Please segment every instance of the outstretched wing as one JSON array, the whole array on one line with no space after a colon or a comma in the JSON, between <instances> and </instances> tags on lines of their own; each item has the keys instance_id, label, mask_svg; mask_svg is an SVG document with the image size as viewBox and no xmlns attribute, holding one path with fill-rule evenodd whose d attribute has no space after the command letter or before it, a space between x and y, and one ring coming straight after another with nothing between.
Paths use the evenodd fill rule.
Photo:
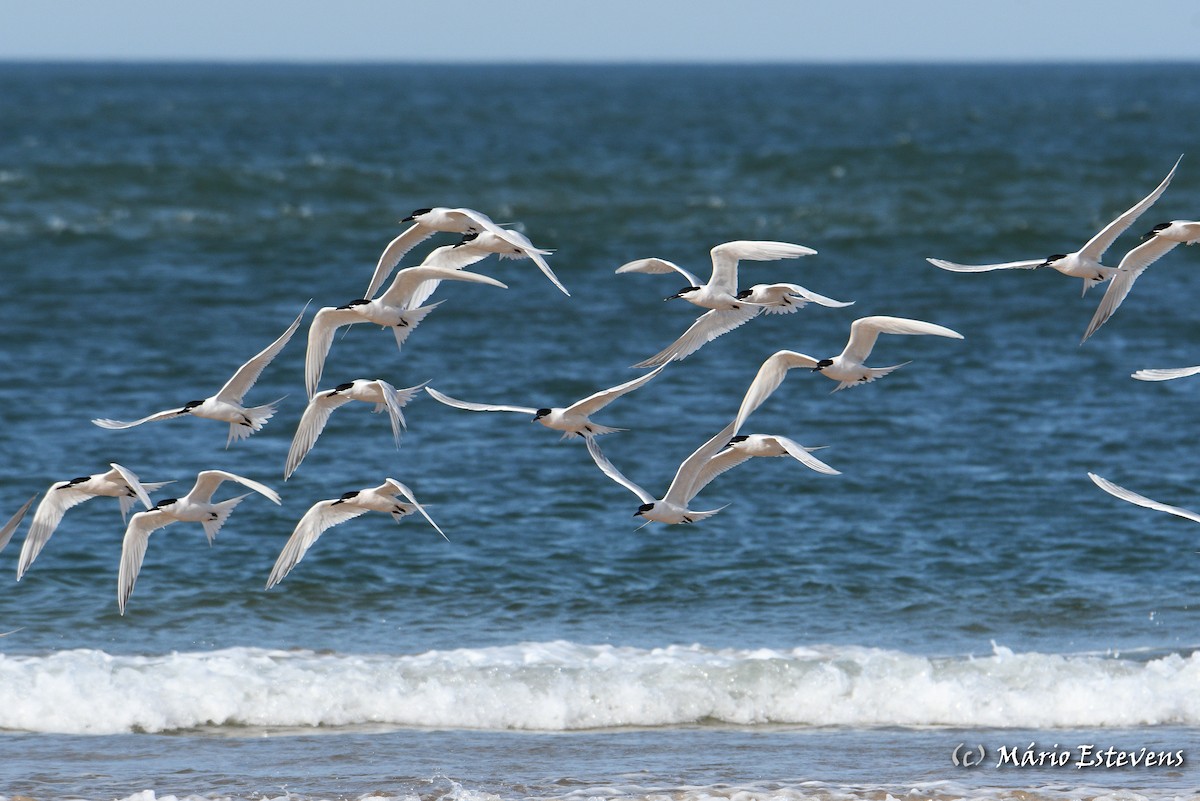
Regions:
<instances>
[{"instance_id":1,"label":"outstretched wing","mask_svg":"<svg viewBox=\"0 0 1200 801\"><path fill-rule=\"evenodd\" d=\"M341 309L326 307L318 311L310 324L305 363L305 377L307 393L310 398L315 394L323 369L323 365L337 329L342 326L365 322L364 318L351 309Z\"/></svg>"},{"instance_id":2,"label":"outstretched wing","mask_svg":"<svg viewBox=\"0 0 1200 801\"><path fill-rule=\"evenodd\" d=\"M680 466L665 496L663 500L685 508L703 486L700 480L705 464L726 445L734 434L735 423L731 422L715 435L694 451Z\"/></svg>"},{"instance_id":3,"label":"outstretched wing","mask_svg":"<svg viewBox=\"0 0 1200 801\"><path fill-rule=\"evenodd\" d=\"M500 228L496 226L490 232L521 252L519 254L532 260L542 273L565 295L570 296L569 292L554 273L543 256L548 255L553 251L536 248L525 234L517 230ZM518 258L521 256L501 253L500 258Z\"/></svg>"},{"instance_id":4,"label":"outstretched wing","mask_svg":"<svg viewBox=\"0 0 1200 801\"><path fill-rule=\"evenodd\" d=\"M411 300L422 283L431 280L443 281L447 280L480 283L507 289L505 284L488 276L460 269L453 269L442 267L429 267L419 266L401 270L388 288L380 297L379 301L393 307L402 308L411 308Z\"/></svg>"},{"instance_id":5,"label":"outstretched wing","mask_svg":"<svg viewBox=\"0 0 1200 801\"><path fill-rule=\"evenodd\" d=\"M658 353L634 365L634 368L652 367L682 360L709 342L741 326L762 312L767 307L755 305L745 304L736 309L722 310L710 310L703 314L677 339Z\"/></svg>"},{"instance_id":6,"label":"outstretched wing","mask_svg":"<svg viewBox=\"0 0 1200 801\"><path fill-rule=\"evenodd\" d=\"M695 488L697 494L713 480L718 476L752 458L752 454L740 449L730 448L725 448L709 458L702 467L695 480Z\"/></svg>"},{"instance_id":7,"label":"outstretched wing","mask_svg":"<svg viewBox=\"0 0 1200 801\"><path fill-rule=\"evenodd\" d=\"M1079 252L1082 257L1098 262L1117 237L1127 229L1158 199L1168 186L1182 158L1182 154L1164 180L1148 195L1111 222L1087 242Z\"/></svg>"},{"instance_id":8,"label":"outstretched wing","mask_svg":"<svg viewBox=\"0 0 1200 801\"><path fill-rule=\"evenodd\" d=\"M979 265L966 265L939 259L927 258L926 260L935 266L948 271L968 273L984 272L1003 269L1031 269L1036 268L1045 263L1045 259L1024 260L993 264Z\"/></svg>"},{"instance_id":9,"label":"outstretched wing","mask_svg":"<svg viewBox=\"0 0 1200 801\"><path fill-rule=\"evenodd\" d=\"M1134 372L1131 377L1144 381L1162 381L1195 375L1200 373L1200 366L1192 366L1194 367L1179 368L1145 369Z\"/></svg>"},{"instance_id":10,"label":"outstretched wing","mask_svg":"<svg viewBox=\"0 0 1200 801\"><path fill-rule=\"evenodd\" d=\"M130 470L116 463L110 463L110 467L115 471L134 493L136 497L143 505L146 509L150 509L153 505L150 499L146 488L135 473Z\"/></svg>"},{"instance_id":11,"label":"outstretched wing","mask_svg":"<svg viewBox=\"0 0 1200 801\"><path fill-rule=\"evenodd\" d=\"M319 393L312 398L307 405L299 423L288 452L284 475L285 481L293 474L314 444L326 425L333 410L351 401L348 395L331 391Z\"/></svg>"},{"instance_id":12,"label":"outstretched wing","mask_svg":"<svg viewBox=\"0 0 1200 801\"><path fill-rule=\"evenodd\" d=\"M277 559L266 584L266 590L278 584L290 572L325 530L366 513L367 509L331 500L325 500L315 503L301 518Z\"/></svg>"},{"instance_id":13,"label":"outstretched wing","mask_svg":"<svg viewBox=\"0 0 1200 801\"><path fill-rule=\"evenodd\" d=\"M869 355L880 333L907 335L935 335L950 338L963 339L962 335L946 327L913 319L884 316L872 316L859 319L852 323L850 336L847 344L841 355L845 359L852 360L861 364Z\"/></svg>"},{"instance_id":14,"label":"outstretched wing","mask_svg":"<svg viewBox=\"0 0 1200 801\"><path fill-rule=\"evenodd\" d=\"M214 397L219 400L239 404L248 390L255 384L262 372L286 345L298 327L308 306L307 302L305 307L284 333L268 346L239 368L235 373Z\"/></svg>"},{"instance_id":15,"label":"outstretched wing","mask_svg":"<svg viewBox=\"0 0 1200 801\"><path fill-rule=\"evenodd\" d=\"M619 274L636 272L640 273L655 274L677 272L685 278L690 286L702 286L703 282L697 277L688 271L669 261L657 258L646 258L629 262L617 268L615 272Z\"/></svg>"},{"instance_id":16,"label":"outstretched wing","mask_svg":"<svg viewBox=\"0 0 1200 801\"><path fill-rule=\"evenodd\" d=\"M188 494L189 499L200 502L210 502L214 491L225 481L232 481L240 484L262 495L278 505L281 503L278 493L272 489L261 483L236 474L220 470L206 470L198 473L195 485Z\"/></svg>"},{"instance_id":17,"label":"outstretched wing","mask_svg":"<svg viewBox=\"0 0 1200 801\"><path fill-rule=\"evenodd\" d=\"M786 437L775 435L773 437L787 453L813 471L829 475L839 475L842 473L813 456L810 451L820 449L816 447L811 448L802 445Z\"/></svg>"},{"instance_id":18,"label":"outstretched wing","mask_svg":"<svg viewBox=\"0 0 1200 801\"><path fill-rule=\"evenodd\" d=\"M842 308L851 305L855 305L854 301L845 302L836 300L820 294L806 288L800 285L791 283L777 285L785 287L793 294L801 297L806 300L825 307L836 308Z\"/></svg>"},{"instance_id":19,"label":"outstretched wing","mask_svg":"<svg viewBox=\"0 0 1200 801\"><path fill-rule=\"evenodd\" d=\"M596 437L587 437L586 441L588 450L594 461L602 472L617 483L634 493L643 503L653 503L656 499L638 485L634 483L626 477L605 457L596 441Z\"/></svg>"},{"instance_id":20,"label":"outstretched wing","mask_svg":"<svg viewBox=\"0 0 1200 801\"><path fill-rule=\"evenodd\" d=\"M423 516L436 531L449 543L448 538L437 524L433 520L422 505L416 500L410 488L395 479L387 478L385 483L389 485Z\"/></svg>"},{"instance_id":21,"label":"outstretched wing","mask_svg":"<svg viewBox=\"0 0 1200 801\"><path fill-rule=\"evenodd\" d=\"M733 434L736 434L751 413L759 407L779 386L789 370L799 367L815 368L818 361L811 356L787 350L781 350L766 359L748 388L739 407L735 420Z\"/></svg>"},{"instance_id":22,"label":"outstretched wing","mask_svg":"<svg viewBox=\"0 0 1200 801\"><path fill-rule=\"evenodd\" d=\"M125 422L109 419L100 418L92 420L93 424L105 429L116 430L128 429L134 427L150 422L169 419L188 414L188 412L181 409L174 409L161 411L134 421Z\"/></svg>"},{"instance_id":23,"label":"outstretched wing","mask_svg":"<svg viewBox=\"0 0 1200 801\"><path fill-rule=\"evenodd\" d=\"M618 398L639 388L657 376L666 367L663 365L650 372L624 383L595 393L567 407L566 412L589 416L610 404Z\"/></svg>"},{"instance_id":24,"label":"outstretched wing","mask_svg":"<svg viewBox=\"0 0 1200 801\"><path fill-rule=\"evenodd\" d=\"M367 291L364 298L372 298L400 261L411 249L434 234L435 230L427 226L416 223L389 242L379 259Z\"/></svg>"},{"instance_id":25,"label":"outstretched wing","mask_svg":"<svg viewBox=\"0 0 1200 801\"><path fill-rule=\"evenodd\" d=\"M1109 283L1106 291L1081 340L1081 344L1094 334L1111 316L1121 304L1131 289L1133 284L1145 269L1180 243L1158 237L1151 238L1129 251L1123 258Z\"/></svg>"},{"instance_id":26,"label":"outstretched wing","mask_svg":"<svg viewBox=\"0 0 1200 801\"><path fill-rule=\"evenodd\" d=\"M738 240L717 245L710 250L713 269L710 285L723 287L736 295L738 282L738 264L740 260L766 261L793 258L817 254L814 249L804 246L785 242L769 241Z\"/></svg>"},{"instance_id":27,"label":"outstretched wing","mask_svg":"<svg viewBox=\"0 0 1200 801\"><path fill-rule=\"evenodd\" d=\"M722 450L708 460L697 479L695 489L697 493L716 477L749 459L755 455L738 448L731 447ZM818 449L805 447L785 437L774 435L753 435L775 442L781 450L771 456L789 455L812 470L825 474L837 475L841 473L810 454L810 451Z\"/></svg>"},{"instance_id":28,"label":"outstretched wing","mask_svg":"<svg viewBox=\"0 0 1200 801\"><path fill-rule=\"evenodd\" d=\"M150 510L134 514L130 520L123 539L120 565L119 569L117 598L120 614L124 614L126 604L132 592L145 555L149 537L151 533L174 522L173 518L159 510Z\"/></svg>"},{"instance_id":29,"label":"outstretched wing","mask_svg":"<svg viewBox=\"0 0 1200 801\"><path fill-rule=\"evenodd\" d=\"M67 510L95 497L93 494L81 491L69 486L65 482L50 486L36 510L32 522L23 542L17 569L17 580L19 581L53 534Z\"/></svg>"},{"instance_id":30,"label":"outstretched wing","mask_svg":"<svg viewBox=\"0 0 1200 801\"><path fill-rule=\"evenodd\" d=\"M1118 498L1137 505L1182 517L1200 523L1200 514L1180 507L1172 506L1158 502L1133 492L1093 473L1089 472L1088 476L1101 489Z\"/></svg>"},{"instance_id":31,"label":"outstretched wing","mask_svg":"<svg viewBox=\"0 0 1200 801\"><path fill-rule=\"evenodd\" d=\"M26 502L17 511L5 524L0 530L0 551L2 551L7 545L29 509L37 497L36 493Z\"/></svg>"},{"instance_id":32,"label":"outstretched wing","mask_svg":"<svg viewBox=\"0 0 1200 801\"><path fill-rule=\"evenodd\" d=\"M428 386L424 388L433 398L446 405L466 410L486 412L508 412L528 414L536 414L537 409L529 407L510 405L490 404L472 403L455 399Z\"/></svg>"},{"instance_id":33,"label":"outstretched wing","mask_svg":"<svg viewBox=\"0 0 1200 801\"><path fill-rule=\"evenodd\" d=\"M433 250L419 266L424 267L436 267L454 270L460 270L482 260L491 254L491 252L458 245L446 245ZM418 307L430 297L440 284L442 279L438 278L429 278L419 283L409 294L406 307L411 309Z\"/></svg>"},{"instance_id":34,"label":"outstretched wing","mask_svg":"<svg viewBox=\"0 0 1200 801\"><path fill-rule=\"evenodd\" d=\"M402 410L405 405L410 402L417 392L424 387L427 382L411 387L398 390L384 380L376 380L382 399L382 408L387 412L396 446L399 447L401 433L406 427L406 421Z\"/></svg>"}]
</instances>

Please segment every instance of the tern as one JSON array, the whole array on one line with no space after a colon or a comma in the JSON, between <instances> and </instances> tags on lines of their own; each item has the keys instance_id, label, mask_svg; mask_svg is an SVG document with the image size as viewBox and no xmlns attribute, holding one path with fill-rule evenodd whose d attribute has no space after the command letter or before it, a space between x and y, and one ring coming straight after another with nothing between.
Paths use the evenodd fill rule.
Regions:
<instances>
[{"instance_id":1,"label":"tern","mask_svg":"<svg viewBox=\"0 0 1200 801\"><path fill-rule=\"evenodd\" d=\"M373 323L392 330L396 338L397 346L401 347L411 332L438 303L411 309L408 305L411 297L423 282L432 279L480 283L507 289L506 285L488 276L464 270L418 266L404 269L398 272L389 288L374 300L360 299L339 307L326 307L318 311L310 325L305 368L306 387L309 399L315 394L325 360L332 343L335 331L340 327L360 323Z\"/></svg>"},{"instance_id":2,"label":"tern","mask_svg":"<svg viewBox=\"0 0 1200 801\"><path fill-rule=\"evenodd\" d=\"M304 315L303 309L285 332L270 345L240 367L216 394L206 399L190 401L181 408L165 410L131 422L123 422L110 419L92 419L95 425L108 429L127 429L149 422L189 415L228 422L230 426L226 447L232 442L243 439L260 430L275 413L279 399L267 405L244 407L242 401L245 395L254 385L263 371L282 350L298 327Z\"/></svg>"},{"instance_id":3,"label":"tern","mask_svg":"<svg viewBox=\"0 0 1200 801\"><path fill-rule=\"evenodd\" d=\"M1200 242L1200 221L1176 220L1155 225L1142 239L1147 240L1154 237L1166 239L1179 243L1193 245Z\"/></svg>"},{"instance_id":4,"label":"tern","mask_svg":"<svg viewBox=\"0 0 1200 801\"><path fill-rule=\"evenodd\" d=\"M750 305L744 305L738 309L711 309L699 317L679 338L655 355L633 366L637 368L651 367L683 359L714 339L739 327L760 314L782 314L793 313L811 302L822 306L838 308L852 305L854 301L848 302L837 301L806 289L800 285L788 283L774 284L759 284L734 296Z\"/></svg>"},{"instance_id":5,"label":"tern","mask_svg":"<svg viewBox=\"0 0 1200 801\"><path fill-rule=\"evenodd\" d=\"M1113 278L1083 337L1083 342L1098 329L1119 306L1137 279L1148 266L1179 244L1193 245L1200 241L1200 222L1177 220L1156 225L1143 236L1143 242L1124 257L1118 267L1118 272ZM1165 371L1140 371L1144 373L1159 374L1158 378L1145 378L1138 374L1134 376L1148 380L1163 380L1193 374L1189 372ZM1165 372L1178 374L1160 375Z\"/></svg>"},{"instance_id":6,"label":"tern","mask_svg":"<svg viewBox=\"0 0 1200 801\"><path fill-rule=\"evenodd\" d=\"M272 489L256 481L231 473L219 470L205 470L198 474L193 488L183 498L162 500L149 510L133 514L124 534L118 580L118 606L122 616L133 589L145 555L149 536L155 531L178 521L201 523L210 545L233 510L249 493L217 503L211 501L214 492L225 481L236 482L262 495L278 505L280 501L279 495Z\"/></svg>"},{"instance_id":7,"label":"tern","mask_svg":"<svg viewBox=\"0 0 1200 801\"><path fill-rule=\"evenodd\" d=\"M110 463L110 471L53 483L46 492L37 508L22 547L17 568L18 582L30 567L59 525L68 509L96 497L116 497L119 501L123 520L127 520L129 511L137 500L148 510L152 505L148 494L172 482L141 482L133 472L116 463Z\"/></svg>"},{"instance_id":8,"label":"tern","mask_svg":"<svg viewBox=\"0 0 1200 801\"><path fill-rule=\"evenodd\" d=\"M528 238L518 231L502 228L481 212L465 208L434 208L417 210L399 222L413 222L411 226L390 242L381 255L365 297L372 298L406 253L416 245L438 232L448 232L469 235L490 234L477 247L488 248L487 252L500 253L502 258L530 258L549 279L565 294L570 295L543 258L552 252L534 247Z\"/></svg>"},{"instance_id":9,"label":"tern","mask_svg":"<svg viewBox=\"0 0 1200 801\"><path fill-rule=\"evenodd\" d=\"M460 242L438 248L431 252L420 266L460 270L496 253L500 259L517 259L531 257L535 253L549 253L549 251L538 251L530 244L526 247L520 247L513 244L512 240L528 242L524 235L516 231L504 231L505 237L490 231L466 234ZM423 281L412 293L407 304L409 308L414 308L424 303L442 281L435 278ZM546 264L542 270L563 293L569 295ZM544 260L539 260L539 265L545 265Z\"/></svg>"},{"instance_id":10,"label":"tern","mask_svg":"<svg viewBox=\"0 0 1200 801\"><path fill-rule=\"evenodd\" d=\"M739 429L749 415L763 403L780 384L789 370L799 367L805 367L839 383L833 391L873 381L903 366L908 362L881 368L867 367L864 363L871 353L879 334L933 335L962 340L962 335L946 327L918 320L886 316L870 316L852 322L849 340L841 353L834 357L819 360L807 355L788 350L778 351L764 361L744 397L735 420L735 429Z\"/></svg>"},{"instance_id":11,"label":"tern","mask_svg":"<svg viewBox=\"0 0 1200 801\"><path fill-rule=\"evenodd\" d=\"M1158 502L1133 492L1110 481L1096 474L1089 472L1088 477L1101 489L1116 497L1136 505L1164 512L1188 519L1200 523L1200 514L1184 508L1172 506Z\"/></svg>"},{"instance_id":12,"label":"tern","mask_svg":"<svg viewBox=\"0 0 1200 801\"><path fill-rule=\"evenodd\" d=\"M462 240L452 247L478 251L485 254L494 253L502 260L527 258L533 261L547 278L565 295L570 296L569 292L553 272L543 256L548 255L553 251L536 248L524 234L519 231L510 229L496 229L465 234Z\"/></svg>"},{"instance_id":13,"label":"tern","mask_svg":"<svg viewBox=\"0 0 1200 801\"><path fill-rule=\"evenodd\" d=\"M1117 238L1126 230L1158 199L1168 186L1179 163L1178 159L1170 172L1154 191L1109 223L1079 250L1068 254L1056 254L1045 258L984 265L965 265L938 259L926 259L933 265L943 269L958 272L981 272L1002 269L1030 269L1049 267L1065 275L1083 279L1083 294L1091 287L1113 276L1120 269L1102 265L1101 260L1104 254Z\"/></svg>"},{"instance_id":14,"label":"tern","mask_svg":"<svg viewBox=\"0 0 1200 801\"><path fill-rule=\"evenodd\" d=\"M270 589L281 581L301 560L308 550L327 529L371 511L388 513L398 522L405 516L418 512L448 541L445 534L417 501L408 487L391 477L378 487L344 493L340 498L319 501L304 514L278 557L265 587ZM398 501L396 496L403 496L404 501Z\"/></svg>"},{"instance_id":15,"label":"tern","mask_svg":"<svg viewBox=\"0 0 1200 801\"><path fill-rule=\"evenodd\" d=\"M689 509L690 502L718 473L705 471L708 461L727 445L734 433L734 424L730 423L691 454L679 467L665 495L659 500L623 475L603 454L594 438L587 438L587 448L599 469L617 483L634 493L642 502L633 516L646 520L670 524L692 523L713 516L725 507L702 511Z\"/></svg>"},{"instance_id":16,"label":"tern","mask_svg":"<svg viewBox=\"0 0 1200 801\"><path fill-rule=\"evenodd\" d=\"M1152 264L1181 243L1168 237L1149 236L1146 240L1129 251L1121 260L1081 340L1081 344L1093 335L1111 316L1121 304L1140 275Z\"/></svg>"},{"instance_id":17,"label":"tern","mask_svg":"<svg viewBox=\"0 0 1200 801\"><path fill-rule=\"evenodd\" d=\"M642 376L614 387L593 394L566 407L548 407L538 408L510 405L471 403L450 397L430 387L425 388L428 393L441 403L460 409L484 412L508 412L533 415L531 422L538 422L548 428L563 432L561 439L580 437L590 439L596 436L624 430L596 424L589 417L608 405L618 398L641 387L661 372L665 365Z\"/></svg>"},{"instance_id":18,"label":"tern","mask_svg":"<svg viewBox=\"0 0 1200 801\"><path fill-rule=\"evenodd\" d=\"M767 261L801 257L816 254L814 249L801 245L772 241L754 241L740 240L719 244L711 249L712 271L709 281L704 283L690 272L669 261L658 258L647 258L629 262L616 269L617 274L634 272L655 274L677 272L689 282L687 286L665 300L681 298L703 308L717 310L737 310L754 304L747 300L738 299L738 265L741 260Z\"/></svg>"},{"instance_id":19,"label":"tern","mask_svg":"<svg viewBox=\"0 0 1200 801\"><path fill-rule=\"evenodd\" d=\"M357 379L351 382L340 384L333 389L319 392L310 400L302 416L288 453L284 475L285 481L294 473L322 432L334 410L352 401L359 401L375 404L374 413L388 412L395 445L399 447L401 432L406 425L402 409L425 384L398 390L382 379L371 380Z\"/></svg>"},{"instance_id":20,"label":"tern","mask_svg":"<svg viewBox=\"0 0 1200 801\"><path fill-rule=\"evenodd\" d=\"M725 447L708 461L702 473L704 483L751 458L760 457L782 457L789 456L815 472L830 475L840 475L840 471L833 468L811 455L811 451L822 449L825 446L813 447L803 446L791 439L777 435L754 434L733 436Z\"/></svg>"}]
</instances>

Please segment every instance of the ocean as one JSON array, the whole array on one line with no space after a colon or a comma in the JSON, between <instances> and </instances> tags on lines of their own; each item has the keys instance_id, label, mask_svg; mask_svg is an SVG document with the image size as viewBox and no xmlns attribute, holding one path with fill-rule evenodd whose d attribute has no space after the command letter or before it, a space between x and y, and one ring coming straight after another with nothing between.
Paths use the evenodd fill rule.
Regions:
<instances>
[{"instance_id":1,"label":"ocean","mask_svg":"<svg viewBox=\"0 0 1200 801\"><path fill-rule=\"evenodd\" d=\"M485 66L0 64L0 418L0 522L53 483L123 465L148 482L173 481L153 498L184 495L200 470L227 470L278 490L282 505L251 493L209 545L195 522L156 530L124 616L117 609L123 519L111 497L72 507L27 574L14 581L27 519L0 557L9 576L0 603L0 799L385 799L389 801L889 799L1200 798L1200 527L1101 493L1088 471L1165 503L1197 509L1199 379L1134 382L1134 370L1200 364L1200 248L1178 247L1147 270L1116 314L1084 345L1079 341L1103 292L1049 270L947 273L925 258L987 264L1071 252L1152 190L1184 155L1170 187L1105 256L1111 266L1154 224L1200 212L1200 67L1195 65L859 66ZM663 257L707 278L713 245L737 239L797 242L819 251L803 259L741 264L741 285L785 280L854 305L759 317L710 343L594 417L623 431L599 438L607 458L654 496L664 492L683 459L731 420L762 361L779 349L832 357L860 316L891 315L939 323L965 338L881 335L869 363L901 370L845 392L807 369L793 370L742 431L793 438L842 474L821 476L790 459L754 459L712 481L692 508L724 510L690 526L640 525L637 496L599 472L584 446L515 414L466 412L417 393L397 448L385 416L358 402L337 410L293 477L282 478L289 445L305 406L304 347L315 310L360 299L383 249L415 208L472 207L529 236L571 293L564 296L526 259L473 264L510 288L448 282L403 348L372 324L340 330L326 359L322 389L359 378L430 387L471 402L559 407L641 374L631 367L681 335L700 311L679 299L680 276L614 274L631 259ZM247 395L248 404L284 399L263 430L226 448L227 425L190 416L105 431L92 418L135 419L215 393L241 364L277 337L308 303L300 329ZM389 479L407 484L450 541L421 519L370 513L327 530L279 586L263 589L277 554L309 506ZM439 233L406 256L405 267L459 237ZM248 491L225 483L217 500Z\"/></svg>"}]
</instances>

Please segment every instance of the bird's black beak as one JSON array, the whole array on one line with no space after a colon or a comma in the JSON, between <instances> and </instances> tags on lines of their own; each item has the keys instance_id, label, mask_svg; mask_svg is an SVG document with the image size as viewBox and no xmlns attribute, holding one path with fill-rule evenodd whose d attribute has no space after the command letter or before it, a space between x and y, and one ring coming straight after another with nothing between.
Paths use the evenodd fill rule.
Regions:
<instances>
[{"instance_id":1,"label":"bird's black beak","mask_svg":"<svg viewBox=\"0 0 1200 801\"><path fill-rule=\"evenodd\" d=\"M1160 231L1168 227L1169 223L1156 224L1150 231L1143 235L1141 241L1145 242L1152 238Z\"/></svg>"}]
</instances>

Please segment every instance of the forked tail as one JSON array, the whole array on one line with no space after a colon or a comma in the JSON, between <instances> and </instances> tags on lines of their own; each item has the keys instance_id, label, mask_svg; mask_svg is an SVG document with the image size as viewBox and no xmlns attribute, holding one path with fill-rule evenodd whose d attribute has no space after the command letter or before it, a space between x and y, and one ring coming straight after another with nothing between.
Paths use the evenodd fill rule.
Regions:
<instances>
[{"instance_id":1,"label":"forked tail","mask_svg":"<svg viewBox=\"0 0 1200 801\"><path fill-rule=\"evenodd\" d=\"M236 506L250 494L248 493L243 495L215 504L211 519L201 521L208 541L211 546L216 536Z\"/></svg>"},{"instance_id":2,"label":"forked tail","mask_svg":"<svg viewBox=\"0 0 1200 801\"><path fill-rule=\"evenodd\" d=\"M268 404L244 409L244 420L230 424L230 430L227 439L226 448L232 442L241 440L260 430L277 411L277 406L284 398L280 398Z\"/></svg>"},{"instance_id":3,"label":"forked tail","mask_svg":"<svg viewBox=\"0 0 1200 801\"><path fill-rule=\"evenodd\" d=\"M629 430L627 429L600 425L593 422L589 422L582 432L565 431L559 439L573 439L581 436L587 438Z\"/></svg>"},{"instance_id":4,"label":"forked tail","mask_svg":"<svg viewBox=\"0 0 1200 801\"><path fill-rule=\"evenodd\" d=\"M688 511L684 517L684 523L692 523L709 518L726 508L728 503L715 509L703 511Z\"/></svg>"},{"instance_id":5,"label":"forked tail","mask_svg":"<svg viewBox=\"0 0 1200 801\"><path fill-rule=\"evenodd\" d=\"M416 308L405 310L401 316L403 323L391 327L396 339L398 349L402 347L407 338L412 332L427 315L444 301L439 302Z\"/></svg>"},{"instance_id":6,"label":"forked tail","mask_svg":"<svg viewBox=\"0 0 1200 801\"><path fill-rule=\"evenodd\" d=\"M894 371L912 362L908 361L903 363L886 367L878 368L866 368L866 375L854 381L841 381L833 391L834 392L861 384L869 383Z\"/></svg>"}]
</instances>

